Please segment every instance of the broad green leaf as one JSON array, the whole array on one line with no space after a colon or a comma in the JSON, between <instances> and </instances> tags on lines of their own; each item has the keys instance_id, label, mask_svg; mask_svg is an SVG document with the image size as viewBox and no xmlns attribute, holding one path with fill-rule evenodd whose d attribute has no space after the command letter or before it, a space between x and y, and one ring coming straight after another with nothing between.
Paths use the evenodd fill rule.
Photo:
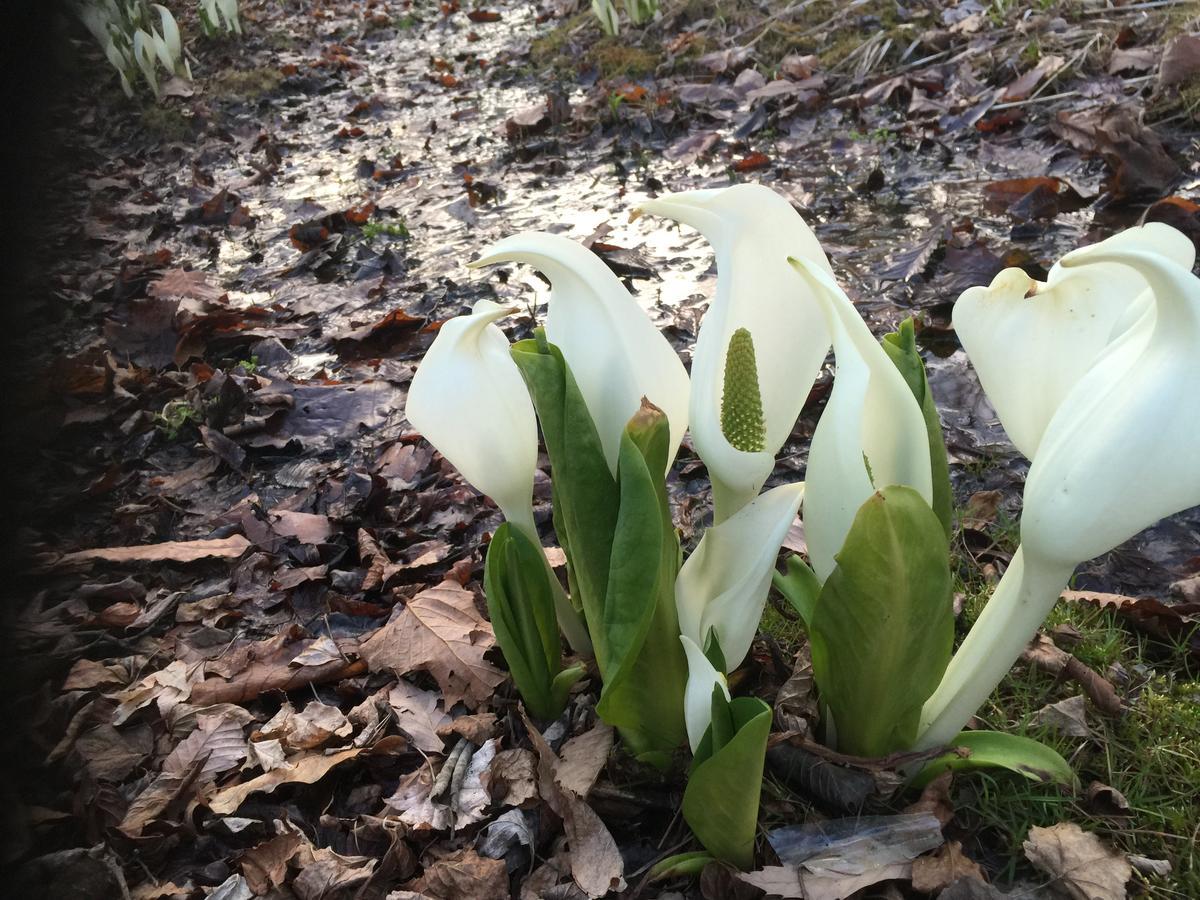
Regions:
<instances>
[{"instance_id":1,"label":"broad green leaf","mask_svg":"<svg viewBox=\"0 0 1200 900\"><path fill-rule=\"evenodd\" d=\"M633 754L662 767L685 737L682 695L688 670L681 646L674 600L674 580L680 566L680 551L666 498L664 474L670 448L669 423L658 409L649 404L633 417L622 436L616 479L609 471L597 430L569 367L558 348L547 342L538 328L535 339L514 343L512 355L530 390L551 462L555 527L567 557L572 598L584 612L604 685L597 713L617 728Z\"/></svg>"},{"instance_id":2,"label":"broad green leaf","mask_svg":"<svg viewBox=\"0 0 1200 900\"><path fill-rule=\"evenodd\" d=\"M813 611L810 631L814 678L836 726L839 751L873 758L910 747L916 736L922 704L936 688L950 660L953 638L952 588L948 542L938 517L914 489L892 484L873 495L860 508Z\"/></svg>"},{"instance_id":3,"label":"broad green leaf","mask_svg":"<svg viewBox=\"0 0 1200 900\"><path fill-rule=\"evenodd\" d=\"M720 748L715 750L714 731L711 726L697 749L683 800L683 816L701 844L716 858L743 869L752 867L764 759L772 715L770 707L756 698L737 698L727 702L721 694L721 716L732 725L732 733ZM714 709L714 722L718 711Z\"/></svg>"},{"instance_id":4,"label":"broad green leaf","mask_svg":"<svg viewBox=\"0 0 1200 900\"><path fill-rule=\"evenodd\" d=\"M965 756L953 750L928 762L913 780L912 785L918 789L946 770L969 770L993 767L1004 768L1038 782L1056 782L1073 788L1078 786L1078 780L1067 761L1053 749L1033 739L1015 734L982 730L962 732L950 743L952 747L968 751Z\"/></svg>"},{"instance_id":5,"label":"broad green leaf","mask_svg":"<svg viewBox=\"0 0 1200 900\"><path fill-rule=\"evenodd\" d=\"M552 467L555 507L555 527L569 560L572 592L578 605L583 609L598 660L605 659L605 636L597 626L602 622L613 541L620 504L620 490L608 467L597 431L578 387L558 348L546 342L540 328L535 331L536 339L516 342L511 353L530 391Z\"/></svg>"},{"instance_id":6,"label":"broad green leaf","mask_svg":"<svg viewBox=\"0 0 1200 900\"><path fill-rule=\"evenodd\" d=\"M515 683L531 714L540 719L554 718L564 709L571 686L584 674L581 666L562 671L561 651L554 605L554 587L549 580L554 577L546 563L542 551L523 533L506 522L498 528L488 549L485 565L484 584L489 616Z\"/></svg>"},{"instance_id":7,"label":"broad green leaf","mask_svg":"<svg viewBox=\"0 0 1200 900\"><path fill-rule=\"evenodd\" d=\"M787 574L774 572L772 578L773 583L777 590L785 597L800 616L806 627L810 626L822 585L813 571L798 555L792 555L786 560Z\"/></svg>"},{"instance_id":8,"label":"broad green leaf","mask_svg":"<svg viewBox=\"0 0 1200 900\"><path fill-rule=\"evenodd\" d=\"M665 764L673 750L686 738L683 697L687 674L674 601L674 585L680 562L680 549L671 518L663 479L670 447L669 423L662 411L645 401L626 427L620 447L617 478L620 491L620 506L612 547L611 562L602 620L605 654L597 659L605 683L596 712L619 729L632 752L658 765Z\"/></svg>"},{"instance_id":9,"label":"broad green leaf","mask_svg":"<svg viewBox=\"0 0 1200 900\"><path fill-rule=\"evenodd\" d=\"M921 409L928 434L933 492L933 507L948 537L953 533L953 495L950 483L947 454L941 424L928 382L923 362L916 347L914 320L910 317L902 322L897 331L885 335L881 342L883 348L912 391Z\"/></svg>"}]
</instances>

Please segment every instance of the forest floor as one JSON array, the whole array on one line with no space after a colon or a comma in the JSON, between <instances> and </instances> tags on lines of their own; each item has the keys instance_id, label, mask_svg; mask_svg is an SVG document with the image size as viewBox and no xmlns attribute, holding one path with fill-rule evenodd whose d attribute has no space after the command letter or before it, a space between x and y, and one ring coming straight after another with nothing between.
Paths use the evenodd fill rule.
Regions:
<instances>
[{"instance_id":1,"label":"forest floor","mask_svg":"<svg viewBox=\"0 0 1200 900\"><path fill-rule=\"evenodd\" d=\"M170 82L161 101L127 99L81 30L69 90L52 112L59 144L23 307L28 365L9 379L30 463L11 502L28 566L11 578L23 602L9 629L16 669L6 691L28 722L3 737L19 767L0 787L12 832L2 858L28 898L435 898L756 897L763 893L717 865L698 878L647 884L651 863L694 846L678 813L683 779L638 768L596 719L594 679L534 745L480 602L483 550L501 518L404 420L405 389L438 324L488 297L526 307L505 328L528 337L545 285L527 269L464 269L485 244L522 228L554 231L585 242L623 279L686 359L717 276L709 247L693 232L629 213L655 192L759 180L788 196L817 233L841 282L878 335L914 314L947 441L960 516L955 545L964 630L1013 552L1025 462L1007 440L958 346L948 315L959 292L1015 265L1040 278L1064 251L1144 220L1167 221L1200 243L1200 15L1192 2L1092 3L665 0L655 22L604 38L584 2L242 1L243 39L189 41L195 83ZM796 738L772 758L762 803L759 865L772 865L771 832L800 822L923 811L940 817L946 842L853 897L1200 897L1200 511L1191 510L1083 567L1046 628L1048 646L1027 656L979 715L982 724L1029 733L1058 747L1083 780L1078 794L1011 776L968 774L911 795L878 762L823 757L820 746ZM778 723L795 720L805 658L803 633L774 599L735 688L775 704ZM687 549L709 522L704 468L686 443L668 486ZM825 369L769 483L802 478L806 448L833 378ZM434 773L460 742L475 754L451 797L434 797ZM548 481L539 479L537 515L551 539ZM452 607L458 632L426 613ZM837 879L830 898L856 889Z\"/></svg>"}]
</instances>

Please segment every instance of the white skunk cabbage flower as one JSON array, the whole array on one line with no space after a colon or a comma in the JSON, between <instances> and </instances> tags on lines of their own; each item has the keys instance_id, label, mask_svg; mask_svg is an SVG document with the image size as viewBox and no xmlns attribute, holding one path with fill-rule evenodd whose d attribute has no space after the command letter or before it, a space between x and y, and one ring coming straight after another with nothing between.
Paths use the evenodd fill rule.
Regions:
<instances>
[{"instance_id":1,"label":"white skunk cabbage flower","mask_svg":"<svg viewBox=\"0 0 1200 900\"><path fill-rule=\"evenodd\" d=\"M239 13L239 4L238 0L218 0L218 4L225 19L227 28L240 35L242 31L240 24Z\"/></svg>"},{"instance_id":2,"label":"white skunk cabbage flower","mask_svg":"<svg viewBox=\"0 0 1200 900\"><path fill-rule=\"evenodd\" d=\"M510 342L494 322L518 310L486 300L477 301L470 315L458 316L444 323L413 377L404 411L410 423L453 464L470 484L496 502L506 519L536 543L540 544L532 514L532 492L538 452L537 426L534 409L525 384L510 354Z\"/></svg>"},{"instance_id":3,"label":"white skunk cabbage flower","mask_svg":"<svg viewBox=\"0 0 1200 900\"><path fill-rule=\"evenodd\" d=\"M612 0L592 0L591 7L603 31L609 36L614 37L619 33L619 21L618 12Z\"/></svg>"},{"instance_id":4,"label":"white skunk cabbage flower","mask_svg":"<svg viewBox=\"0 0 1200 900\"><path fill-rule=\"evenodd\" d=\"M126 72L132 67L132 60L117 47L111 37L105 46L105 56L114 68L118 72L123 92L129 97L133 97L134 93L132 85Z\"/></svg>"},{"instance_id":5,"label":"white skunk cabbage flower","mask_svg":"<svg viewBox=\"0 0 1200 900\"><path fill-rule=\"evenodd\" d=\"M685 634L680 637L686 654L689 671L684 697L685 722L691 751L695 752L711 722L713 689L719 684L727 700L731 697L725 676L714 667L697 644Z\"/></svg>"},{"instance_id":6,"label":"white skunk cabbage flower","mask_svg":"<svg viewBox=\"0 0 1200 900\"><path fill-rule=\"evenodd\" d=\"M476 267L503 262L525 262L542 272L552 284L545 327L548 340L559 347L578 385L598 433L610 471L615 474L621 438L625 428L645 397L667 415L672 444L667 463L669 469L687 427L689 381L685 368L675 351L607 265L583 245L564 237L547 233L524 232L499 240L469 266Z\"/></svg>"},{"instance_id":7,"label":"white skunk cabbage flower","mask_svg":"<svg viewBox=\"0 0 1200 900\"><path fill-rule=\"evenodd\" d=\"M757 497L729 518L707 530L695 550L684 563L678 575L675 588L676 606L682 635L695 646L705 648L714 634L728 671L735 670L749 651L766 600L777 555L804 497L804 482L776 487Z\"/></svg>"},{"instance_id":8,"label":"white skunk cabbage flower","mask_svg":"<svg viewBox=\"0 0 1200 900\"><path fill-rule=\"evenodd\" d=\"M1018 267L1000 272L988 287L972 287L962 294L953 308L953 326L1011 441L1024 456L1033 460L1048 423L1068 393L1111 343L1154 306L1143 275L1129 266L1107 263L1072 266L1065 259L1052 266L1045 282L1036 281ZM1196 251L1188 237L1163 223L1152 223L1122 232L1095 247L1141 249L1161 255L1190 270Z\"/></svg>"},{"instance_id":9,"label":"white skunk cabbage flower","mask_svg":"<svg viewBox=\"0 0 1200 900\"><path fill-rule=\"evenodd\" d=\"M690 418L694 446L709 470L714 495L714 522L721 523L756 496L773 468L776 454L788 438L830 346L829 330L811 289L788 265L788 257L800 258L832 276L832 270L813 232L784 198L761 184L740 184L728 188L669 194L641 203L640 210L667 217L699 230L714 248L718 273L716 292L703 319L693 355ZM745 384L741 406L757 410L757 417L729 411L731 387L741 381ZM745 372L763 377L740 377Z\"/></svg>"},{"instance_id":10,"label":"white skunk cabbage flower","mask_svg":"<svg viewBox=\"0 0 1200 900\"><path fill-rule=\"evenodd\" d=\"M824 313L832 338L837 371L832 390L811 442L806 473L807 491L804 504L805 534L813 570L823 582L836 567L835 555L840 551L858 511L877 489L896 484L910 486L931 504L933 491L927 428L920 407L901 374L871 332L847 296L828 272L808 261L796 259L792 263L810 287Z\"/></svg>"},{"instance_id":11,"label":"white skunk cabbage flower","mask_svg":"<svg viewBox=\"0 0 1200 900\"><path fill-rule=\"evenodd\" d=\"M177 23L170 11L162 5L154 4L154 8L159 12L161 23L161 36L156 43L156 48L165 68L169 71L175 71L182 58L182 41Z\"/></svg>"},{"instance_id":12,"label":"white skunk cabbage flower","mask_svg":"<svg viewBox=\"0 0 1200 900\"><path fill-rule=\"evenodd\" d=\"M1161 518L1200 504L1200 330L1200 281L1179 260L1189 254L1170 255L1163 249L1179 243L1173 238L1160 244L1138 239L1110 240L1069 253L1059 264L1067 269L1120 265L1135 271L1147 284L1154 305L1108 347L1069 391L1045 428L1026 482L1021 529L1022 544L986 608L955 655L937 691L925 704L919 747L931 747L951 740L999 683L1053 607L1077 564L1111 550Z\"/></svg>"},{"instance_id":13,"label":"white skunk cabbage flower","mask_svg":"<svg viewBox=\"0 0 1200 900\"><path fill-rule=\"evenodd\" d=\"M142 29L134 31L132 46L134 59L142 73L153 94L158 98L159 92L157 79L154 43L153 37Z\"/></svg>"}]
</instances>

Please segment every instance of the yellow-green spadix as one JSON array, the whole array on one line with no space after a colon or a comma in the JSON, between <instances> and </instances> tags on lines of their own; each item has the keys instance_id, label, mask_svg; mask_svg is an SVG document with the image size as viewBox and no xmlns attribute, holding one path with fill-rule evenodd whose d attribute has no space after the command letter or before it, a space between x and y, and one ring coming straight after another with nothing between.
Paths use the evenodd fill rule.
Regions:
<instances>
[{"instance_id":1,"label":"yellow-green spadix","mask_svg":"<svg viewBox=\"0 0 1200 900\"><path fill-rule=\"evenodd\" d=\"M639 204L642 211L670 218L699 230L714 248L718 273L716 291L701 325L693 356L690 425L696 451L707 466L713 487L715 523L722 522L755 497L774 467L775 456L790 434L831 342L825 321L808 287L787 264L788 256L806 259L816 268L832 272L815 236L786 199L763 185L744 184L720 189L666 194ZM744 332L753 347L762 420L762 441L743 442L723 428L722 405L726 392L730 348L748 344ZM724 425L732 419L727 411Z\"/></svg>"}]
</instances>

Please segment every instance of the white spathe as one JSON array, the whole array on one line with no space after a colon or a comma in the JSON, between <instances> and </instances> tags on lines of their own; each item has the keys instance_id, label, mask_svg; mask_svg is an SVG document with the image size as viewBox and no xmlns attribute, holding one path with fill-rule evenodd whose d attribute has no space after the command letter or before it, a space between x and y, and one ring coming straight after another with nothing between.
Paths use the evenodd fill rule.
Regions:
<instances>
[{"instance_id":1,"label":"white spathe","mask_svg":"<svg viewBox=\"0 0 1200 900\"><path fill-rule=\"evenodd\" d=\"M162 5L154 4L154 8L159 12L161 24L161 45L156 41L156 48L159 53L159 57L167 71L174 71L182 57L182 43L179 29L176 21L170 11Z\"/></svg>"},{"instance_id":2,"label":"white spathe","mask_svg":"<svg viewBox=\"0 0 1200 900\"><path fill-rule=\"evenodd\" d=\"M640 409L643 396L667 415L672 443L667 465L671 464L688 425L689 378L681 360L641 307L602 260L584 246L563 236L525 231L494 243L471 266L475 267L510 261L530 264L550 279L551 291L545 329L549 341L558 346L577 383L596 427L610 470L615 474L621 436L630 418Z\"/></svg>"},{"instance_id":3,"label":"white spathe","mask_svg":"<svg viewBox=\"0 0 1200 900\"><path fill-rule=\"evenodd\" d=\"M807 490L804 505L804 522L811 566L821 582L828 578L836 566L836 558L862 504L879 488L900 483L913 488L929 503L932 499L932 479L927 432L922 411L908 385L841 288L827 271L804 260L793 260L794 269L807 281L823 310L832 336L836 368L832 391L811 442L806 473Z\"/></svg>"},{"instance_id":4,"label":"white spathe","mask_svg":"<svg viewBox=\"0 0 1200 900\"><path fill-rule=\"evenodd\" d=\"M414 375L406 401L405 414L411 424L456 467L469 483L496 502L507 520L538 544L532 513L532 492L538 445L535 412L523 379L511 356L509 341L494 322L518 310L486 300L477 301L471 314L450 319L441 328Z\"/></svg>"},{"instance_id":5,"label":"white spathe","mask_svg":"<svg viewBox=\"0 0 1200 900\"><path fill-rule=\"evenodd\" d=\"M1167 515L1200 504L1200 280L1187 268L1162 254L1138 247L1094 245L1068 254L1060 264L1071 268L1113 263L1128 266L1146 279L1154 299L1154 315L1145 315L1111 345L1100 362L1085 374L1055 412L1031 466L1023 496L1022 540L1048 558L1078 563L1106 552Z\"/></svg>"},{"instance_id":6,"label":"white spathe","mask_svg":"<svg viewBox=\"0 0 1200 900\"><path fill-rule=\"evenodd\" d=\"M1115 263L1069 264L1070 255L1050 268L1046 282L1038 282L1020 269L1010 268L999 273L988 287L971 287L960 296L953 309L953 325L986 393L1014 445L1028 458L1033 459L1049 421L1072 387L1088 371L1110 343L1130 328L1145 311L1155 308L1144 276L1135 268ZM1146 249L1190 270L1195 260L1195 247L1185 235L1163 223L1152 223L1124 231L1082 252L1119 249Z\"/></svg>"},{"instance_id":7,"label":"white spathe","mask_svg":"<svg viewBox=\"0 0 1200 900\"><path fill-rule=\"evenodd\" d=\"M788 257L802 258L831 275L829 263L812 231L784 197L759 184L742 184L726 188L668 194L639 204L642 211L670 218L699 230L714 248L718 273L716 292L703 319L693 355L690 419L694 447L707 466L713 487L715 523L722 522L755 497L773 468L776 454L788 438L831 344L827 325L812 292L787 263ZM732 446L722 432L720 414L727 352L732 334L743 327L749 331L754 344L765 425L764 450L748 453Z\"/></svg>"},{"instance_id":8,"label":"white spathe","mask_svg":"<svg viewBox=\"0 0 1200 900\"><path fill-rule=\"evenodd\" d=\"M683 565L676 580L675 597L681 633L699 647L706 646L710 631L715 631L729 672L737 667L748 652L762 614L779 548L795 518L805 492L804 482L775 487L750 502L729 518L707 530L696 548Z\"/></svg>"},{"instance_id":9,"label":"white spathe","mask_svg":"<svg viewBox=\"0 0 1200 900\"><path fill-rule=\"evenodd\" d=\"M1146 281L1154 307L1112 342L1063 399L1045 429L1027 478L1021 527L1022 545L986 607L953 659L935 694L925 703L919 747L931 747L951 740L1000 682L1049 613L1077 564L1109 551L1163 517L1200 504L1200 279L1176 260L1142 242L1106 242L1069 253L1060 263L1065 268L1120 265L1133 269Z\"/></svg>"},{"instance_id":10,"label":"white spathe","mask_svg":"<svg viewBox=\"0 0 1200 900\"><path fill-rule=\"evenodd\" d=\"M690 746L693 753L697 750L701 741L711 722L713 687L720 684L727 700L730 696L725 676L714 667L694 641L685 635L679 635L687 658L689 673L685 689L684 706L686 727Z\"/></svg>"}]
</instances>

